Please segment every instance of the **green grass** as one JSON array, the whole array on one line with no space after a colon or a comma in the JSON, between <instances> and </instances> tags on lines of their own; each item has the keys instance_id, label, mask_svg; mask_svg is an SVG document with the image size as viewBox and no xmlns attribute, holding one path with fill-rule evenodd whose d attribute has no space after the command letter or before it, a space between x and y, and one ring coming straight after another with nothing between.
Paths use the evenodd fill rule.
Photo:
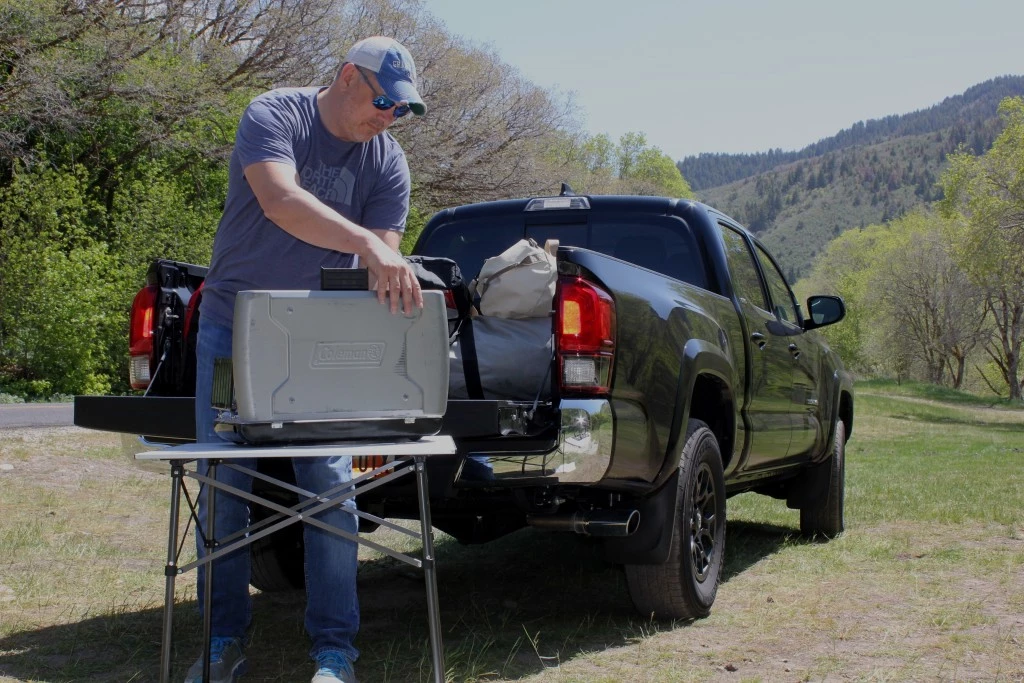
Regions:
<instances>
[{"instance_id":1,"label":"green grass","mask_svg":"<svg viewBox=\"0 0 1024 683\"><path fill-rule=\"evenodd\" d=\"M522 530L485 546L466 547L438 534L441 606L449 681L583 681L966 680L1014 681L1024 676L1024 448L1024 411L956 397L947 400L921 387L858 386L853 436L847 447L847 532L828 543L811 541L798 534L799 515L780 501L749 493L729 499L725 573L711 617L691 624L651 622L633 612L621 568L604 563L599 546L579 537ZM142 474L120 464L108 443L0 444L0 460L16 467L0 477L0 681L151 681L158 668L167 477ZM393 559L362 551L360 594L363 621L358 668L362 681L429 681L426 617L421 576ZM304 603L302 594L255 594L251 681L297 681L311 676L302 624ZM190 575L179 581L175 670L181 673L199 651L199 627ZM76 477L40 474L57 464L59 455ZM373 540L395 542L397 534L376 532Z\"/></svg>"},{"instance_id":2,"label":"green grass","mask_svg":"<svg viewBox=\"0 0 1024 683\"><path fill-rule=\"evenodd\" d=\"M1019 402L1012 402L1005 398L998 397L991 394L979 395L947 387L922 382L906 381L899 383L892 380L872 378L857 381L856 388L858 393L882 394L897 397L914 397L933 400L955 405L992 406L997 406L1024 411L1024 403Z\"/></svg>"}]
</instances>

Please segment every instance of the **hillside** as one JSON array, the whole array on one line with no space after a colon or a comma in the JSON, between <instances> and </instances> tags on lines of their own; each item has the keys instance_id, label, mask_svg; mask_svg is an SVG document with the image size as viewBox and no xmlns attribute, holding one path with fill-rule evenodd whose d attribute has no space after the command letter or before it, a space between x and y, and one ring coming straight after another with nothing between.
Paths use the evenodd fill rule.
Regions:
<instances>
[{"instance_id":1,"label":"hillside","mask_svg":"<svg viewBox=\"0 0 1024 683\"><path fill-rule=\"evenodd\" d=\"M978 153L986 151L1001 130L996 110L999 102L1005 96L1024 95L1024 77L1012 76L986 82L927 110L860 124L787 157L777 150L759 155L719 155L721 173L738 172L745 162L760 163L777 162L769 169L722 185L696 190L700 199L736 218L759 235L778 257L792 282L808 272L814 257L837 235L848 228L883 222L941 197L941 190L936 184L946 165L946 155L962 146Z\"/></svg>"},{"instance_id":2,"label":"hillside","mask_svg":"<svg viewBox=\"0 0 1024 683\"><path fill-rule=\"evenodd\" d=\"M1002 76L971 87L961 94L948 97L934 106L903 115L892 115L867 121L861 121L831 137L820 140L798 151L785 151L778 149L749 154L703 153L697 156L690 156L677 163L677 167L695 191L716 187L759 174L785 164L856 146L872 145L892 138L934 132L959 126L969 130L993 116L997 105L1005 97L1024 94L1024 76ZM979 140L969 140L968 144L973 147Z\"/></svg>"}]
</instances>

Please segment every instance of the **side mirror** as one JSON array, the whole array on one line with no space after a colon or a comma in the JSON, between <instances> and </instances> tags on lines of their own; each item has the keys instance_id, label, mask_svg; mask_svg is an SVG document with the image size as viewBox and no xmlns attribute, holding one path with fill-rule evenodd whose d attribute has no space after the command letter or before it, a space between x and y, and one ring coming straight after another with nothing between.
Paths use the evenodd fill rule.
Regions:
<instances>
[{"instance_id":1,"label":"side mirror","mask_svg":"<svg viewBox=\"0 0 1024 683\"><path fill-rule=\"evenodd\" d=\"M837 323L845 317L846 309L842 298L835 296L817 295L808 298L807 303L809 318L804 320L803 327L806 331Z\"/></svg>"}]
</instances>

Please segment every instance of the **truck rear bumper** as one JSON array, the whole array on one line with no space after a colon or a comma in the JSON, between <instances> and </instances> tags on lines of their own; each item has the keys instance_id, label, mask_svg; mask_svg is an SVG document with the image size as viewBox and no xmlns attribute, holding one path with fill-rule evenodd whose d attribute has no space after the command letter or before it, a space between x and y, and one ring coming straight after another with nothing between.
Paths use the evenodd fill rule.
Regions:
<instances>
[{"instance_id":1,"label":"truck rear bumper","mask_svg":"<svg viewBox=\"0 0 1024 683\"><path fill-rule=\"evenodd\" d=\"M500 452L481 449L466 453L466 460L456 479L456 486L548 485L567 484L595 484L602 480L611 463L613 439L613 421L610 403L602 399L562 399L559 405L560 424L556 446L537 453L509 452L506 447Z\"/></svg>"}]
</instances>

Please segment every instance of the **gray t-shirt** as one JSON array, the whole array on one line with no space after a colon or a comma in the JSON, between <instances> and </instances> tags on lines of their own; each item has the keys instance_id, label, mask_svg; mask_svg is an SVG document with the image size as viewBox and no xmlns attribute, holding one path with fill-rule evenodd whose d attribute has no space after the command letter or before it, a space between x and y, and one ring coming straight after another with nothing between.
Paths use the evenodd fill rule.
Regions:
<instances>
[{"instance_id":1,"label":"gray t-shirt","mask_svg":"<svg viewBox=\"0 0 1024 683\"><path fill-rule=\"evenodd\" d=\"M320 289L320 267L353 267L357 263L354 255L316 247L292 236L266 218L242 170L255 162L274 161L295 166L301 186L337 212L365 228L403 231L409 208L410 176L405 154L393 136L385 132L364 143L345 142L332 135L323 125L315 97L322 88L280 88L253 99L240 120L229 168L229 184L225 209L216 234L211 264L205 281L201 309L203 318L231 327L236 292L251 289Z\"/></svg>"}]
</instances>

